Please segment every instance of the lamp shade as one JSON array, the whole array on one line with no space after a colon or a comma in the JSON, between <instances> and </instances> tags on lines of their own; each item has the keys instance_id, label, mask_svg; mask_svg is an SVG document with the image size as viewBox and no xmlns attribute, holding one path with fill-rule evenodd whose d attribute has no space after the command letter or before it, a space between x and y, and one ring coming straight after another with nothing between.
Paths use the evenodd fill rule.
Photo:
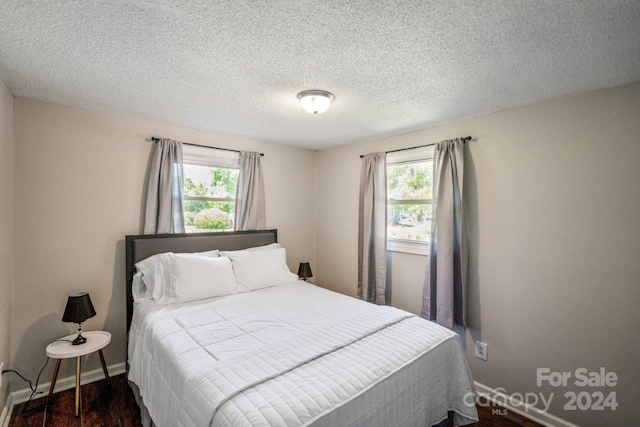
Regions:
<instances>
[{"instance_id":1,"label":"lamp shade","mask_svg":"<svg viewBox=\"0 0 640 427\"><path fill-rule=\"evenodd\" d=\"M69 296L62 321L65 322L81 323L90 318L96 315L96 313L88 293L84 292L79 292Z\"/></svg>"},{"instance_id":2,"label":"lamp shade","mask_svg":"<svg viewBox=\"0 0 640 427\"><path fill-rule=\"evenodd\" d=\"M302 263L300 263L298 273L299 278L305 279L311 277L313 277L312 272L310 267L310 263L306 262Z\"/></svg>"}]
</instances>

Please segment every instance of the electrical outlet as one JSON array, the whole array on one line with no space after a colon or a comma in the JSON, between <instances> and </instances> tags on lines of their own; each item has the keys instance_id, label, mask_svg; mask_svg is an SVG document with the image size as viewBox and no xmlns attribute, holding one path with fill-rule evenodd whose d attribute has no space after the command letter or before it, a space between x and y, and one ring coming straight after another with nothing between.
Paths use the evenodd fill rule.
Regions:
<instances>
[{"instance_id":1,"label":"electrical outlet","mask_svg":"<svg viewBox=\"0 0 640 427\"><path fill-rule=\"evenodd\" d=\"M2 377L4 365L4 362L3 362L1 363L0 364L0 390L2 387Z\"/></svg>"},{"instance_id":2,"label":"electrical outlet","mask_svg":"<svg viewBox=\"0 0 640 427\"><path fill-rule=\"evenodd\" d=\"M488 346L485 342L475 341L475 357L476 357L485 361L487 361L487 358Z\"/></svg>"}]
</instances>

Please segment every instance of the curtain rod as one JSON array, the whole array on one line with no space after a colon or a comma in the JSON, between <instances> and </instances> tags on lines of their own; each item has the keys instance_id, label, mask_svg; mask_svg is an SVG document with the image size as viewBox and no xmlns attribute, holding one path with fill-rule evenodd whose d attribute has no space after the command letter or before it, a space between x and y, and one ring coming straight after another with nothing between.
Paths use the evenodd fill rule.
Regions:
<instances>
[{"instance_id":1,"label":"curtain rod","mask_svg":"<svg viewBox=\"0 0 640 427\"><path fill-rule=\"evenodd\" d=\"M427 144L418 146L410 147L399 149L394 150L386 151L387 155L389 153L397 152L414 149L419 148L421 148L435 145L437 143L430 143L432 144ZM460 140L464 143L471 140L472 138L471 136L467 136L465 137L461 137ZM364 158L364 155L360 155L360 158Z\"/></svg>"},{"instance_id":2,"label":"curtain rod","mask_svg":"<svg viewBox=\"0 0 640 427\"><path fill-rule=\"evenodd\" d=\"M186 145L199 147L208 148L226 151L241 153L241 151L239 150L230 149L226 148L216 147L209 146L197 144L192 143L182 142L183 145ZM160 138L156 137L151 137L149 140L156 142L160 141ZM259 152L260 156L264 156L264 153L260 153Z\"/></svg>"}]
</instances>

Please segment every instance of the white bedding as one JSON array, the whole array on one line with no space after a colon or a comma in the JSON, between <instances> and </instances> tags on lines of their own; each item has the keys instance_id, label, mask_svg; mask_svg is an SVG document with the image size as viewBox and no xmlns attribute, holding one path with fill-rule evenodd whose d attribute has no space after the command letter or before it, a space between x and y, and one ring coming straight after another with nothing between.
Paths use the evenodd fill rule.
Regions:
<instances>
[{"instance_id":1,"label":"white bedding","mask_svg":"<svg viewBox=\"0 0 640 427\"><path fill-rule=\"evenodd\" d=\"M472 380L455 334L449 330L400 310L373 305L302 282L295 282L285 285L201 301L174 305L157 305L151 300L136 302L129 340L129 379L136 384L156 426L335 426L339 425L386 426L432 425L446 418L448 409L455 411L454 424L462 425L478 421L473 399L464 395L475 393Z\"/></svg>"}]
</instances>

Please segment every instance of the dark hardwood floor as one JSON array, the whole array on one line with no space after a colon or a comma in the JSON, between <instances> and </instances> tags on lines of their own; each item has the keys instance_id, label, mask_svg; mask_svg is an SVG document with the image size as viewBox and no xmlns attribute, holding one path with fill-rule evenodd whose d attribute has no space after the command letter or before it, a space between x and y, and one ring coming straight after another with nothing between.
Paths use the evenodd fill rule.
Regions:
<instances>
[{"instance_id":1,"label":"dark hardwood floor","mask_svg":"<svg viewBox=\"0 0 640 427\"><path fill-rule=\"evenodd\" d=\"M26 403L15 406L12 415L9 427L41 427L45 425L51 427L105 426L124 427L140 427L140 413L134 397L127 383L125 373L111 378L111 386L104 380L81 386L82 398L82 407L81 416L75 418L75 398L74 389L67 390L53 395L46 410L44 406L46 397L40 398L31 402L27 411L23 413Z\"/></svg>"},{"instance_id":2,"label":"dark hardwood floor","mask_svg":"<svg viewBox=\"0 0 640 427\"><path fill-rule=\"evenodd\" d=\"M87 426L96 427L100 426L111 427L138 427L140 423L140 413L132 393L127 383L125 375L123 374L111 378L111 386L104 380L82 386L83 407L80 417L75 417L74 389L68 390L53 395L45 412L44 406L46 398L42 398L32 401L24 414L23 411L27 403L18 405L14 408L9 427L70 427ZM496 406L477 405L480 421L472 426L477 427L539 427L540 425L525 418Z\"/></svg>"}]
</instances>

